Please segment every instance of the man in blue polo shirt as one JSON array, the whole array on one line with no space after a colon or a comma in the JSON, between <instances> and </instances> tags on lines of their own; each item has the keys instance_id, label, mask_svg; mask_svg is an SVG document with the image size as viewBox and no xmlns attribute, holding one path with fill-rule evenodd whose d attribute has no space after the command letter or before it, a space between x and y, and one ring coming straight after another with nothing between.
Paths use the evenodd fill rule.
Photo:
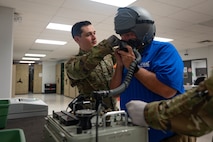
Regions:
<instances>
[{"instance_id":1,"label":"man in blue polo shirt","mask_svg":"<svg viewBox=\"0 0 213 142\"><path fill-rule=\"evenodd\" d=\"M139 52L142 58L141 62L139 63L134 72L134 76L131 81L128 87L124 92L120 94L120 107L122 110L126 110L126 105L129 101L134 100L139 100L147 102L151 102L155 101L168 99L180 94L184 93L183 80L183 62L180 56L177 51L173 45L167 42L163 42L153 41L156 31L154 21L149 13L144 9L140 7L126 7L122 8L119 8L114 20L115 28L116 33L120 35L122 40L128 44L125 47L127 51L120 50L118 49L115 53L116 61L117 63L115 72L111 82L111 90L119 86L125 78L130 65L136 58L132 48L136 48ZM196 141L195 137L182 136L178 136L174 133L170 131L162 131L150 128L149 133L149 142L167 142L174 141L173 137L175 137L175 141L190 142Z\"/></svg>"}]
</instances>

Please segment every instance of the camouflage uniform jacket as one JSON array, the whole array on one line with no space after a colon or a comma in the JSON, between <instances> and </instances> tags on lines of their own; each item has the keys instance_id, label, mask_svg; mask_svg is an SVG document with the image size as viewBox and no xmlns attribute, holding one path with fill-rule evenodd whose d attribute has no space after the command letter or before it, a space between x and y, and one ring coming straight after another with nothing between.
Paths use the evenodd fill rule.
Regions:
<instances>
[{"instance_id":1,"label":"camouflage uniform jacket","mask_svg":"<svg viewBox=\"0 0 213 142\"><path fill-rule=\"evenodd\" d=\"M105 90L109 90L109 84L114 71L113 66L115 62L115 61L112 55L113 53L112 49L105 39L101 42L92 48L91 51L87 52L80 50L79 54L73 57L67 62L65 66L66 68L67 74L70 79L71 86L77 86L80 95L81 94L85 96L85 97L93 99L91 94L93 90L94 91ZM105 98L104 101L106 105L110 108L114 107L114 99L112 102L111 98Z\"/></svg>"},{"instance_id":2,"label":"camouflage uniform jacket","mask_svg":"<svg viewBox=\"0 0 213 142\"><path fill-rule=\"evenodd\" d=\"M213 131L213 73L212 76L203 82L199 84L200 85L196 88L188 91L184 94L176 97L170 100L155 102L150 103L145 107L144 116L145 114L145 119L149 126L150 126L157 129L164 130L170 130L176 132L176 133L191 136L196 136L196 137L204 135L212 131Z\"/></svg>"}]
</instances>

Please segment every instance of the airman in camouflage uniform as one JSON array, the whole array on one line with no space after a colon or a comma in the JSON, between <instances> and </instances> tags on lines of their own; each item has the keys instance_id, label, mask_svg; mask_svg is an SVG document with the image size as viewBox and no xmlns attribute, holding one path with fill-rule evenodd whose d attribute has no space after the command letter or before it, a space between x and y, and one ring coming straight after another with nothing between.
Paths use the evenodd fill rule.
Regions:
<instances>
[{"instance_id":1,"label":"airman in camouflage uniform","mask_svg":"<svg viewBox=\"0 0 213 142\"><path fill-rule=\"evenodd\" d=\"M97 46L92 46L91 45L96 43L92 41L89 41L93 43L90 45L87 44L86 46L90 46L88 50L84 50L85 47L81 47L81 43L79 44L80 48L79 54L73 57L67 62L65 66L66 68L67 74L70 79L71 86L77 86L78 90L79 90L79 94L83 95L88 101L88 99L93 102L95 101L92 94L93 91L105 90L109 90L109 83L111 79L114 70L113 67L115 62L113 58L113 47L117 45L118 39L114 36L112 36L106 40L101 41ZM82 33L75 35L74 33L73 38L76 36L83 38L88 38L89 36L93 36L92 38L96 39L93 29L93 27L91 31L82 31L82 27L86 27L84 30L88 30L87 26L91 26L91 23L88 21L83 21L76 24L82 23L80 24L83 24L79 27ZM107 107L108 108L114 109L115 105L115 101L116 100L111 97L109 98L103 98L103 102ZM82 32L83 34L87 36L83 37Z\"/></svg>"},{"instance_id":2,"label":"airman in camouflage uniform","mask_svg":"<svg viewBox=\"0 0 213 142\"><path fill-rule=\"evenodd\" d=\"M153 102L146 104L143 102L141 102L141 110L144 110L144 119L141 117L140 123L138 117L136 121L137 113L132 114L130 111L137 108L134 101L127 103L128 112L130 112L130 116L134 123L145 126L148 125L153 128L161 130L170 130L182 135L194 136L198 137L206 134L213 131L213 73L212 76L206 80L200 83L199 86L188 91L184 94L176 97L170 100L166 100L155 102ZM142 119L145 120L143 123ZM138 102L137 105L138 107Z\"/></svg>"}]
</instances>

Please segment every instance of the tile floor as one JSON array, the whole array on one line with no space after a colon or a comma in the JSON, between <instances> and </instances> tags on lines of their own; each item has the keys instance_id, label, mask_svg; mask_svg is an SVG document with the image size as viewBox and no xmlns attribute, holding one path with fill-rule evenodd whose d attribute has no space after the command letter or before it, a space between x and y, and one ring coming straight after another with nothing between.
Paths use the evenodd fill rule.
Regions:
<instances>
[{"instance_id":1,"label":"tile floor","mask_svg":"<svg viewBox=\"0 0 213 142\"><path fill-rule=\"evenodd\" d=\"M48 114L52 114L53 109L55 111L57 111L66 110L68 105L72 100L72 98L67 97L63 95L51 94L28 94L26 95L16 95L16 97L27 98L37 98L43 100L48 106ZM206 135L198 138L197 141L198 142L213 142L213 132L211 133Z\"/></svg>"}]
</instances>

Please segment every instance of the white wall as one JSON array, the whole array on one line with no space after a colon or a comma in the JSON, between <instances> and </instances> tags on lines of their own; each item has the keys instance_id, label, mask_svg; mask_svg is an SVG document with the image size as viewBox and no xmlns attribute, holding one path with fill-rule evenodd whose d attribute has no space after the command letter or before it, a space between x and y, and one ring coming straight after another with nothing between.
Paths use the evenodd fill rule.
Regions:
<instances>
[{"instance_id":1,"label":"white wall","mask_svg":"<svg viewBox=\"0 0 213 142\"><path fill-rule=\"evenodd\" d=\"M0 6L0 92L1 90L0 98L11 98L12 94L12 67L13 49L13 21L14 9Z\"/></svg>"},{"instance_id":2,"label":"white wall","mask_svg":"<svg viewBox=\"0 0 213 142\"><path fill-rule=\"evenodd\" d=\"M56 64L58 63L54 62L42 62L42 90L43 94L45 92L44 89L44 84L47 83L56 83Z\"/></svg>"},{"instance_id":3,"label":"white wall","mask_svg":"<svg viewBox=\"0 0 213 142\"><path fill-rule=\"evenodd\" d=\"M213 71L213 44L212 46L199 48L189 49L188 52L188 56L186 56L184 55L186 51L185 50L183 51L179 51L179 52L181 56L184 61L186 60L199 59L203 58L207 58L207 64L208 76L212 75L211 74L212 69Z\"/></svg>"}]
</instances>

